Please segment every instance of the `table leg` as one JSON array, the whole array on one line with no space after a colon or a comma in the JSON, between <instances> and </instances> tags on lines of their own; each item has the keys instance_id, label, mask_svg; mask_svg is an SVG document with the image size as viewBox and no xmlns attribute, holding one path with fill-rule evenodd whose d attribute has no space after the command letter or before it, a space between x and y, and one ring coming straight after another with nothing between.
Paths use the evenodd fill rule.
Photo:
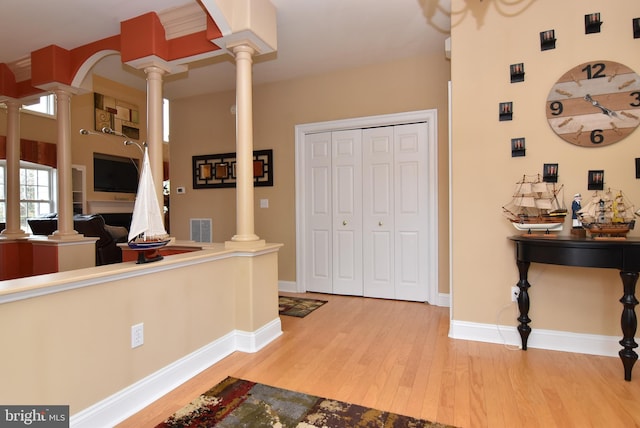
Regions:
<instances>
[{"instance_id":1,"label":"table leg","mask_svg":"<svg viewBox=\"0 0 640 428\"><path fill-rule=\"evenodd\" d=\"M619 351L619 355L622 361L624 368L626 381L630 381L633 366L638 359L638 355L633 349L639 346L634 339L637 328L637 319L634 307L639 303L635 295L636 284L639 276L639 272L627 272L621 271L620 274L623 284L624 294L620 301L623 305L623 309L621 319L621 324L623 335L623 339L618 342L625 348Z\"/></svg>"},{"instance_id":2,"label":"table leg","mask_svg":"<svg viewBox=\"0 0 640 428\"><path fill-rule=\"evenodd\" d=\"M531 331L529 324L531 320L528 315L530 304L528 290L530 286L527 279L528 271L531 262L516 261L519 272L519 281L517 285L520 291L517 299L520 315L517 320L521 323L517 328L521 337L522 346L522 350L527 350L527 343L529 335Z\"/></svg>"}]
</instances>

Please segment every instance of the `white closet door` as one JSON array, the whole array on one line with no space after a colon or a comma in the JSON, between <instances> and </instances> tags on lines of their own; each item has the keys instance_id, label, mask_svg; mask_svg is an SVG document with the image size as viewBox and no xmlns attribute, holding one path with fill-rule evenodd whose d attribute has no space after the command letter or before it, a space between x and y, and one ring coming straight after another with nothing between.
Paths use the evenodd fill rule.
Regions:
<instances>
[{"instance_id":1,"label":"white closet door","mask_svg":"<svg viewBox=\"0 0 640 428\"><path fill-rule=\"evenodd\" d=\"M361 161L362 139L362 130L348 130L332 132L332 180L333 232L333 292L337 294L352 295L363 295L362 264L362 165Z\"/></svg>"},{"instance_id":2,"label":"white closet door","mask_svg":"<svg viewBox=\"0 0 640 428\"><path fill-rule=\"evenodd\" d=\"M305 140L305 162L307 169L305 176L305 211L307 226L305 232L305 240L308 244L304 254L305 264L308 268L304 271L306 290L311 291L329 293L333 293L332 253L333 241L333 222L331 180L332 175L331 168L332 145L331 132L306 135Z\"/></svg>"},{"instance_id":3,"label":"white closet door","mask_svg":"<svg viewBox=\"0 0 640 428\"><path fill-rule=\"evenodd\" d=\"M429 176L428 165L427 123L394 126L394 196L395 200L394 223L395 240L394 244L395 254L395 298L402 300L427 301L429 293L428 280L428 239L433 239L427 235L428 183Z\"/></svg>"},{"instance_id":4,"label":"white closet door","mask_svg":"<svg viewBox=\"0 0 640 428\"><path fill-rule=\"evenodd\" d=\"M394 127L380 127L363 130L363 262L364 296L371 297L386 298L395 299L394 222Z\"/></svg>"}]
</instances>

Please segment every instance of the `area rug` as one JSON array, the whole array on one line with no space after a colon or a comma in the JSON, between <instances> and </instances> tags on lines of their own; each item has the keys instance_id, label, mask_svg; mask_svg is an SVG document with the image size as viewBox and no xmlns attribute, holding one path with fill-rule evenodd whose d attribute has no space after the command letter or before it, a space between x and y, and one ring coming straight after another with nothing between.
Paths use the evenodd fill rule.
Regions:
<instances>
[{"instance_id":1,"label":"area rug","mask_svg":"<svg viewBox=\"0 0 640 428\"><path fill-rule=\"evenodd\" d=\"M232 377L228 377L160 424L155 428L180 427L225 427L234 428L245 427L249 428L262 427L297 428L325 427L340 428L369 427L383 428L428 427L452 427L448 425L440 424L342 402L282 389Z\"/></svg>"},{"instance_id":2,"label":"area rug","mask_svg":"<svg viewBox=\"0 0 640 428\"><path fill-rule=\"evenodd\" d=\"M281 315L285 315L297 317L304 317L326 303L328 301L319 300L315 299L301 298L285 296L279 296L279 312Z\"/></svg>"}]
</instances>

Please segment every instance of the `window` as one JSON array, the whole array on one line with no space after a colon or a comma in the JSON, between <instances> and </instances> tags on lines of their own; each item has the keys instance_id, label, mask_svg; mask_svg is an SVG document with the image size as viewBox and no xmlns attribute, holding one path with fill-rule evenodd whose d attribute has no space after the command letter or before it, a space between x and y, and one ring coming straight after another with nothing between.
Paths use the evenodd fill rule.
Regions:
<instances>
[{"instance_id":1,"label":"window","mask_svg":"<svg viewBox=\"0 0 640 428\"><path fill-rule=\"evenodd\" d=\"M28 227L27 218L34 217L44 214L55 212L55 185L55 169L48 167L21 161L20 175L20 227L26 232L30 232L30 228ZM6 222L6 161L0 162L0 222Z\"/></svg>"},{"instance_id":2,"label":"window","mask_svg":"<svg viewBox=\"0 0 640 428\"><path fill-rule=\"evenodd\" d=\"M23 109L31 111L40 113L51 116L55 116L55 94L50 94L45 96L41 96L38 103L34 104L27 105L23 105Z\"/></svg>"}]
</instances>

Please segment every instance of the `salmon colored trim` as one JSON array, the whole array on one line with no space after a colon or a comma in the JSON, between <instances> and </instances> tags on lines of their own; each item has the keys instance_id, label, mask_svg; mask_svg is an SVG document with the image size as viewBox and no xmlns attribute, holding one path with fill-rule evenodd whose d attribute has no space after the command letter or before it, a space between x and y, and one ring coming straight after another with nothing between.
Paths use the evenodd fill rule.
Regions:
<instances>
[{"instance_id":1,"label":"salmon colored trim","mask_svg":"<svg viewBox=\"0 0 640 428\"><path fill-rule=\"evenodd\" d=\"M57 148L56 144L21 138L20 141L20 160L27 161L56 168L57 166ZM0 135L0 159L6 159L6 136Z\"/></svg>"},{"instance_id":2,"label":"salmon colored trim","mask_svg":"<svg viewBox=\"0 0 640 428\"><path fill-rule=\"evenodd\" d=\"M221 49L219 47L212 43L207 38L207 31L203 31L173 39L168 41L169 49L169 56L168 60L175 60Z\"/></svg>"},{"instance_id":3,"label":"salmon colored trim","mask_svg":"<svg viewBox=\"0 0 640 428\"><path fill-rule=\"evenodd\" d=\"M13 242L4 242L0 244L0 280L6 280L32 276L34 268L33 264L33 251L31 242L25 241L15 241ZM57 265L55 269L57 270Z\"/></svg>"},{"instance_id":4,"label":"salmon colored trim","mask_svg":"<svg viewBox=\"0 0 640 428\"><path fill-rule=\"evenodd\" d=\"M53 44L49 46L38 50L31 53L32 72L31 73L31 82L33 86L41 85L53 82L58 82L64 84L70 84L72 79L71 68L71 55L69 51Z\"/></svg>"},{"instance_id":5,"label":"salmon colored trim","mask_svg":"<svg viewBox=\"0 0 640 428\"><path fill-rule=\"evenodd\" d=\"M211 41L222 37L223 36L221 31L215 22L209 14L207 14L206 17L206 38Z\"/></svg>"},{"instance_id":6,"label":"salmon colored trim","mask_svg":"<svg viewBox=\"0 0 640 428\"><path fill-rule=\"evenodd\" d=\"M33 95L46 95L42 89L37 88L33 86L30 79L23 81L17 83L17 98L22 98L27 97Z\"/></svg>"},{"instance_id":7,"label":"salmon colored trim","mask_svg":"<svg viewBox=\"0 0 640 428\"><path fill-rule=\"evenodd\" d=\"M121 35L116 35L103 39L78 47L71 50L71 64L72 76L74 77L82 66L90 57L99 52L104 51L120 51L121 47Z\"/></svg>"},{"instance_id":8,"label":"salmon colored trim","mask_svg":"<svg viewBox=\"0 0 640 428\"><path fill-rule=\"evenodd\" d=\"M17 89L14 74L6 64L2 63L0 66L0 95L5 95L13 98L17 98Z\"/></svg>"},{"instance_id":9,"label":"salmon colored trim","mask_svg":"<svg viewBox=\"0 0 640 428\"><path fill-rule=\"evenodd\" d=\"M153 55L155 55L166 60L168 57L168 45L165 38L165 32L163 27L157 14L153 12L152 12L121 22L121 30L122 44L121 55L123 63Z\"/></svg>"},{"instance_id":10,"label":"salmon colored trim","mask_svg":"<svg viewBox=\"0 0 640 428\"><path fill-rule=\"evenodd\" d=\"M156 56L166 61L172 61L222 49L211 41L222 37L222 33L209 14L206 18L206 30L166 41L164 28L156 12L149 13L121 22L121 34L103 39L69 50L53 45L31 52L31 79L19 82L15 82L15 77L6 64L0 64L0 94L16 99L43 93L39 86L56 82L65 85L71 85L76 75L87 60L97 53L103 51L119 51L123 63L150 56Z\"/></svg>"}]
</instances>

